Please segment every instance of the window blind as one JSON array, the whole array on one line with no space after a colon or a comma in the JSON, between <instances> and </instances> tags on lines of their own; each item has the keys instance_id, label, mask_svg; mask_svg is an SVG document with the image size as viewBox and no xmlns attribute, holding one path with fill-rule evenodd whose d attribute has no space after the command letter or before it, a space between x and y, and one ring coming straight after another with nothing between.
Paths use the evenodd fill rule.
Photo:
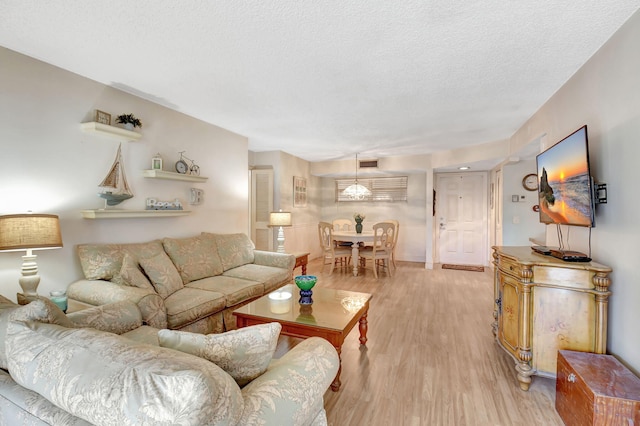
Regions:
<instances>
[{"instance_id":1,"label":"window blind","mask_svg":"<svg viewBox=\"0 0 640 426\"><path fill-rule=\"evenodd\" d=\"M358 184L363 185L371 191L371 195L362 199L352 199L342 193L350 185L355 184L355 178L351 179L335 179L335 202L346 202L379 201L392 202L407 201L407 194L408 176L400 176L398 177L385 177L363 178L358 178Z\"/></svg>"}]
</instances>

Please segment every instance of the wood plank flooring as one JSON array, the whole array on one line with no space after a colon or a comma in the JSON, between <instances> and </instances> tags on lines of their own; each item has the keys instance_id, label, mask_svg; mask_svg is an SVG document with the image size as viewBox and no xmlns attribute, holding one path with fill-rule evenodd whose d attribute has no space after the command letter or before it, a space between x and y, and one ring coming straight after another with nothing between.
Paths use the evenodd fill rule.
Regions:
<instances>
[{"instance_id":1,"label":"wood plank flooring","mask_svg":"<svg viewBox=\"0 0 640 426\"><path fill-rule=\"evenodd\" d=\"M330 276L327 265L323 271L320 259L309 262L307 273L319 276L317 286L372 293L374 298L370 302L368 340L366 347L359 344L357 326L348 336L342 349L342 388L337 392L328 391L324 396L329 426L387 425L564 425L555 409L555 380L534 376L529 392L520 390L515 374L514 362L495 342L491 329L493 318L493 281L491 268L481 272L435 269L426 271L421 264L400 262L392 277L381 271L376 281L370 268L363 271L361 276L353 277L350 268L337 269ZM277 351L285 351L297 343L294 339L282 336Z\"/></svg>"}]
</instances>

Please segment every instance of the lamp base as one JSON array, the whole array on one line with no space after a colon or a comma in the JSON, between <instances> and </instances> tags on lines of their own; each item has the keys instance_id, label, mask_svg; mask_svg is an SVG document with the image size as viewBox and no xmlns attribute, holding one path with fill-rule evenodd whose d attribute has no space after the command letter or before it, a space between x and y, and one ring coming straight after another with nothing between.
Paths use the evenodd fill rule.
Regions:
<instances>
[{"instance_id":1,"label":"lamp base","mask_svg":"<svg viewBox=\"0 0 640 426\"><path fill-rule=\"evenodd\" d=\"M283 228L281 225L278 230L278 234L277 239L278 243L277 252L280 253L285 253L284 242L285 240L284 235Z\"/></svg>"},{"instance_id":2,"label":"lamp base","mask_svg":"<svg viewBox=\"0 0 640 426\"><path fill-rule=\"evenodd\" d=\"M40 277L38 274L38 269L36 261L38 255L34 255L29 253L22 257L23 261L21 271L22 275L19 279L19 283L23 291L23 294L28 297L37 296L37 288L40 281Z\"/></svg>"}]
</instances>

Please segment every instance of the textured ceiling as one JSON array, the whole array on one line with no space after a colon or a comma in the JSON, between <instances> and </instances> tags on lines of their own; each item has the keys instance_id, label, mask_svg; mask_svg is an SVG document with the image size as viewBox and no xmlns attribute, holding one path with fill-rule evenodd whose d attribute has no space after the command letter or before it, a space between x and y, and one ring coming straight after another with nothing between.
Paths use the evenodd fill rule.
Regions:
<instances>
[{"instance_id":1,"label":"textured ceiling","mask_svg":"<svg viewBox=\"0 0 640 426\"><path fill-rule=\"evenodd\" d=\"M251 151L281 150L310 161L350 158L357 152L364 158L428 153L507 139L640 7L639 0L596 0L565 2L555 0L481 1L417 0L189 1L150 0L0 0L0 45L142 97L248 137Z\"/></svg>"}]
</instances>

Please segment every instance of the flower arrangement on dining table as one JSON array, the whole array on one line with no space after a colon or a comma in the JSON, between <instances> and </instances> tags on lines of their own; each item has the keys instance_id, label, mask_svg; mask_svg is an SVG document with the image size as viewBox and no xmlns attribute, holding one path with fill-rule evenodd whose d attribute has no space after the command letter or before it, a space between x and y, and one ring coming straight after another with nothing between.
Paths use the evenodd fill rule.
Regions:
<instances>
[{"instance_id":1,"label":"flower arrangement on dining table","mask_svg":"<svg viewBox=\"0 0 640 426\"><path fill-rule=\"evenodd\" d=\"M362 222L365 218L365 215L364 215L360 213L355 213L353 217L356 222L356 227L355 225L356 233L360 234L361 233L363 228L362 226Z\"/></svg>"}]
</instances>

